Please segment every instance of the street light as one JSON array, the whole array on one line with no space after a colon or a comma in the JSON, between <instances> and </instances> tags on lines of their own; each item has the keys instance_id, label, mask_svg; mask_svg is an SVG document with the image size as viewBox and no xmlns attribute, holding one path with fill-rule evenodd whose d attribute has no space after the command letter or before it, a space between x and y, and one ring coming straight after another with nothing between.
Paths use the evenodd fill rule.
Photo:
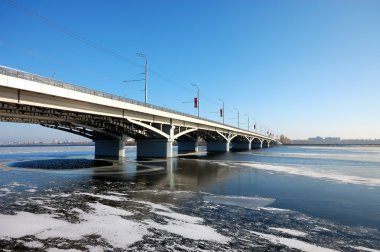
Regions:
<instances>
[{"instance_id":1,"label":"street light","mask_svg":"<svg viewBox=\"0 0 380 252\"><path fill-rule=\"evenodd\" d=\"M145 59L145 106L147 103L147 96L148 86L147 88L148 80L148 65L147 56L146 58L145 54L140 53L136 53L137 56L142 57Z\"/></svg>"},{"instance_id":2,"label":"street light","mask_svg":"<svg viewBox=\"0 0 380 252\"><path fill-rule=\"evenodd\" d=\"M224 100L219 98L217 99L222 102L222 110L223 124L224 124L225 113L224 106Z\"/></svg>"},{"instance_id":3,"label":"street light","mask_svg":"<svg viewBox=\"0 0 380 252\"><path fill-rule=\"evenodd\" d=\"M235 108L233 109L236 110L238 113L238 128L240 128L239 121L239 109Z\"/></svg>"},{"instance_id":4,"label":"street light","mask_svg":"<svg viewBox=\"0 0 380 252\"><path fill-rule=\"evenodd\" d=\"M250 124L249 115L248 114L244 114L248 117L248 132L249 130Z\"/></svg>"},{"instance_id":5,"label":"street light","mask_svg":"<svg viewBox=\"0 0 380 252\"><path fill-rule=\"evenodd\" d=\"M199 86L197 84L193 83L191 85L197 88L197 102L198 116L199 119L199 104L200 106L199 99L199 92L200 94L199 90Z\"/></svg>"}]
</instances>

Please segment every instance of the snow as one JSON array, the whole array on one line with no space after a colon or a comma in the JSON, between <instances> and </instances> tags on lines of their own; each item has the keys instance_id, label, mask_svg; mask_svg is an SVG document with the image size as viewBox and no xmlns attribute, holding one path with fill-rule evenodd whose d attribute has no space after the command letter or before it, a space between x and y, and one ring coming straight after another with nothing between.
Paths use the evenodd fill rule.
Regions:
<instances>
[{"instance_id":1,"label":"snow","mask_svg":"<svg viewBox=\"0 0 380 252\"><path fill-rule=\"evenodd\" d=\"M227 243L230 239L227 237L220 234L216 232L216 230L210 227L202 225L175 220L169 220L167 225L160 224L149 220L144 222L155 229L163 230L187 238L195 240L205 240L217 242L222 243Z\"/></svg>"},{"instance_id":2,"label":"snow","mask_svg":"<svg viewBox=\"0 0 380 252\"><path fill-rule=\"evenodd\" d=\"M155 211L153 212L159 215L169 217L169 218L184 222L195 223L202 223L203 221L203 219L198 217L195 217L178 213L172 212L165 212L159 211Z\"/></svg>"},{"instance_id":3,"label":"snow","mask_svg":"<svg viewBox=\"0 0 380 252\"><path fill-rule=\"evenodd\" d=\"M361 251L376 252L380 252L380 250L368 248L361 246L350 246L350 247Z\"/></svg>"},{"instance_id":4,"label":"snow","mask_svg":"<svg viewBox=\"0 0 380 252\"><path fill-rule=\"evenodd\" d=\"M66 225L66 221L59 220L54 218L50 215L44 214L35 214L27 212L19 212L15 215L6 215L0 214L0 237L19 238L28 235L34 235L38 233L42 232L48 229L54 229Z\"/></svg>"},{"instance_id":5,"label":"snow","mask_svg":"<svg viewBox=\"0 0 380 252\"><path fill-rule=\"evenodd\" d=\"M40 240L27 243L29 248L38 248L43 247L41 240L59 238L71 240L80 240L89 235L98 235L108 243L116 248L126 248L136 242L143 240L143 237L150 234L149 228L153 228L166 231L189 239L213 241L222 243L226 243L231 239L218 233L216 229L203 224L204 220L201 218L180 213L175 212L166 206L155 203L143 201L133 201L115 196L86 193L75 193L78 194L91 196L96 198L116 201L135 202L150 208L150 212L160 216L166 220L168 224L161 224L149 219L136 221L127 219L135 214L134 213L120 208L107 205L97 202L93 203L87 202L86 204L91 210L86 212L78 208L67 209L68 212L77 214L80 223L71 223L65 220L59 219L57 215L51 214L37 214L26 212L19 212L14 215L6 215L0 214L0 237L4 239L11 238L20 238L26 236L33 236ZM100 247L90 247L88 249L95 252L104 250ZM46 251L63 251L58 248L50 248ZM54 208L44 207L53 211L56 210Z\"/></svg>"},{"instance_id":6,"label":"snow","mask_svg":"<svg viewBox=\"0 0 380 252\"><path fill-rule=\"evenodd\" d=\"M291 229L283 228L269 227L270 230L275 230L279 232L285 233L293 236L303 237L307 236L307 233L300 231Z\"/></svg>"},{"instance_id":7,"label":"snow","mask_svg":"<svg viewBox=\"0 0 380 252\"><path fill-rule=\"evenodd\" d=\"M114 201L125 201L125 199L123 199L123 198L111 195L104 195L88 193L77 193L75 194L84 195L91 196L97 198L109 200Z\"/></svg>"},{"instance_id":8,"label":"snow","mask_svg":"<svg viewBox=\"0 0 380 252\"><path fill-rule=\"evenodd\" d=\"M87 248L89 252L104 252L104 249L100 247L88 246L85 247Z\"/></svg>"},{"instance_id":9,"label":"snow","mask_svg":"<svg viewBox=\"0 0 380 252\"><path fill-rule=\"evenodd\" d=\"M2 191L6 193L7 194L11 192L12 191L8 188L0 188L0 191Z\"/></svg>"},{"instance_id":10,"label":"snow","mask_svg":"<svg viewBox=\"0 0 380 252\"><path fill-rule=\"evenodd\" d=\"M142 204L149 205L151 208L156 209L162 210L164 211L171 212L173 211L169 208L165 206L158 204L150 202L144 201L131 201L134 202Z\"/></svg>"},{"instance_id":11,"label":"snow","mask_svg":"<svg viewBox=\"0 0 380 252\"><path fill-rule=\"evenodd\" d=\"M18 182L14 182L9 185L9 186L13 187L24 186L25 186L25 185Z\"/></svg>"},{"instance_id":12,"label":"snow","mask_svg":"<svg viewBox=\"0 0 380 252\"><path fill-rule=\"evenodd\" d=\"M295 239L286 238L269 234L266 234L258 232L250 231L252 233L258 236L263 239L265 239L273 243L277 244L281 244L286 246L290 248L298 249L302 251L309 252L337 252L337 250L335 250L319 246Z\"/></svg>"},{"instance_id":13,"label":"snow","mask_svg":"<svg viewBox=\"0 0 380 252\"><path fill-rule=\"evenodd\" d=\"M323 227L317 226L312 230L319 231L327 231L328 232L332 230Z\"/></svg>"},{"instance_id":14,"label":"snow","mask_svg":"<svg viewBox=\"0 0 380 252\"><path fill-rule=\"evenodd\" d=\"M261 210L273 212L291 212L291 210L287 209L276 208L270 207L259 207L258 210Z\"/></svg>"},{"instance_id":15,"label":"snow","mask_svg":"<svg viewBox=\"0 0 380 252\"><path fill-rule=\"evenodd\" d=\"M132 215L132 213L121 209L115 208L98 203L87 203L93 210L93 212L81 214L80 216L84 221L76 224L66 223L66 224L53 229L46 230L37 234L36 237L40 239L45 239L59 237L77 241L87 235L95 234L99 235L109 243L116 247L123 248L127 247L135 242L141 240L144 235L148 233L145 225L130 220L126 220L118 215L127 216Z\"/></svg>"},{"instance_id":16,"label":"snow","mask_svg":"<svg viewBox=\"0 0 380 252\"><path fill-rule=\"evenodd\" d=\"M127 220L118 215L127 216L133 214L121 209L115 208L97 203L88 203L93 210L92 212L80 214L80 216L84 221L74 224L61 220L55 219L52 215L40 214L34 214L26 212L20 212L15 215L0 215L0 237L4 237L19 238L28 235L33 235L39 239L58 238L64 238L74 240L78 240L87 235L98 234L114 246L124 248L137 241L141 240L147 232L145 225L133 221Z\"/></svg>"},{"instance_id":17,"label":"snow","mask_svg":"<svg viewBox=\"0 0 380 252\"><path fill-rule=\"evenodd\" d=\"M23 245L30 248L41 248L45 245L44 244L38 241L32 241L28 242L23 242Z\"/></svg>"},{"instance_id":18,"label":"snow","mask_svg":"<svg viewBox=\"0 0 380 252\"><path fill-rule=\"evenodd\" d=\"M53 248L49 248L48 247L47 252L82 252L81 250L71 249L63 249Z\"/></svg>"}]
</instances>

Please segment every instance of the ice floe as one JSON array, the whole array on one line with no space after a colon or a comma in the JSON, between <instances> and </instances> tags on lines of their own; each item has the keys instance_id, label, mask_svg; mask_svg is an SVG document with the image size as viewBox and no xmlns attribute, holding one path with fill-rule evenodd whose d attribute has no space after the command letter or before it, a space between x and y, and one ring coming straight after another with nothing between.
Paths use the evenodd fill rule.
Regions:
<instances>
[{"instance_id":1,"label":"ice floe","mask_svg":"<svg viewBox=\"0 0 380 252\"><path fill-rule=\"evenodd\" d=\"M262 210L272 212L291 212L293 211L289 209L285 209L270 207L259 207L258 210Z\"/></svg>"},{"instance_id":2,"label":"ice floe","mask_svg":"<svg viewBox=\"0 0 380 252\"><path fill-rule=\"evenodd\" d=\"M73 249L65 249L53 248L49 248L45 251L50 252L81 252L81 250Z\"/></svg>"},{"instance_id":3,"label":"ice floe","mask_svg":"<svg viewBox=\"0 0 380 252\"><path fill-rule=\"evenodd\" d=\"M0 237L19 238L28 235L34 235L49 229L55 229L66 225L67 223L66 221L55 219L54 216L45 214L35 214L27 212L19 212L15 215L6 215L0 214Z\"/></svg>"},{"instance_id":4,"label":"ice floe","mask_svg":"<svg viewBox=\"0 0 380 252\"><path fill-rule=\"evenodd\" d=\"M187 238L191 239L212 241L222 243L228 242L229 238L219 233L213 228L203 224L204 220L200 217L196 217L175 212L166 206L155 203L142 201L133 201L126 199L122 199L126 202L133 202L150 207L150 212L159 216L165 220L167 224L157 223L149 218L138 221L127 219L135 213L124 209L107 205L97 202L93 203L87 202L86 204L91 210L84 211L78 208L67 209L69 212L77 214L79 222L74 223L61 219L57 219L60 214L37 214L26 212L19 212L14 215L6 215L0 214L0 238L20 238L26 236L35 236L40 242L28 243L29 247L35 246L41 247L42 240L58 238L72 240L80 240L89 235L98 235L109 244L116 248L126 248L137 241L141 241L145 235L149 235L151 228L161 230ZM121 197L88 193L74 193L77 195L86 195L101 199L109 199L115 201L122 201ZM59 248L51 248L47 251L60 251ZM90 249L93 251L98 251L96 248ZM54 211L54 207L49 209Z\"/></svg>"},{"instance_id":5,"label":"ice floe","mask_svg":"<svg viewBox=\"0 0 380 252\"><path fill-rule=\"evenodd\" d=\"M93 194L91 193L82 193L80 192L75 194L81 195L85 195L97 198L109 200L114 201L125 201L125 199L121 197L110 195Z\"/></svg>"},{"instance_id":6,"label":"ice floe","mask_svg":"<svg viewBox=\"0 0 380 252\"><path fill-rule=\"evenodd\" d=\"M41 248L45 245L44 244L38 241L32 241L28 242L23 242L23 245L29 248Z\"/></svg>"},{"instance_id":7,"label":"ice floe","mask_svg":"<svg viewBox=\"0 0 380 252\"><path fill-rule=\"evenodd\" d=\"M380 179L378 178L361 177L352 175L341 174L331 171L312 169L305 167L288 166L267 164L261 163L252 163L242 162L238 164L242 165L240 166L251 167L257 169L268 171L282 172L287 173L293 175L299 175L308 177L312 178L329 180L334 181L341 183L362 185L373 186L380 186Z\"/></svg>"},{"instance_id":8,"label":"ice floe","mask_svg":"<svg viewBox=\"0 0 380 252\"><path fill-rule=\"evenodd\" d=\"M361 246L349 246L352 248L356 249L360 251L373 252L380 252L380 250L374 249L369 248Z\"/></svg>"},{"instance_id":9,"label":"ice floe","mask_svg":"<svg viewBox=\"0 0 380 252\"><path fill-rule=\"evenodd\" d=\"M269 205L276 201L275 200L275 199L270 198L256 197L234 196L204 196L203 198L205 202L220 204L227 205L237 206L254 209L258 209Z\"/></svg>"},{"instance_id":10,"label":"ice floe","mask_svg":"<svg viewBox=\"0 0 380 252\"><path fill-rule=\"evenodd\" d=\"M152 221L148 219L145 223L154 228L166 231L170 233L176 234L183 237L195 240L207 240L222 243L227 243L230 239L227 237L220 234L214 229L210 227L194 223L190 223L177 220L169 220L167 224L163 225Z\"/></svg>"},{"instance_id":11,"label":"ice floe","mask_svg":"<svg viewBox=\"0 0 380 252\"><path fill-rule=\"evenodd\" d=\"M302 251L309 252L337 252L337 250L330 249L328 248L322 247L302 241L296 239L286 238L269 234L266 234L258 232L250 231L251 233L256 235L261 238L269 241L275 244L281 244L286 246L290 248L298 249Z\"/></svg>"},{"instance_id":12,"label":"ice floe","mask_svg":"<svg viewBox=\"0 0 380 252\"><path fill-rule=\"evenodd\" d=\"M274 230L279 232L288 234L294 236L300 237L304 237L307 236L307 233L300 231L291 229L283 228L273 227L269 227L270 230Z\"/></svg>"}]
</instances>

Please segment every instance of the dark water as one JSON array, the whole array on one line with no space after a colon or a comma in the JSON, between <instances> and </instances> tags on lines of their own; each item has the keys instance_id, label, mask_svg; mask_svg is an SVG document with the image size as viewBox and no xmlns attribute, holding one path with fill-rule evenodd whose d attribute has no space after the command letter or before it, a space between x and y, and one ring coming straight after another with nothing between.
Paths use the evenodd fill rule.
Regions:
<instances>
[{"instance_id":1,"label":"dark water","mask_svg":"<svg viewBox=\"0 0 380 252\"><path fill-rule=\"evenodd\" d=\"M81 147L12 147L0 149L0 249L7 250L57 251L61 249L75 251L153 250L160 251L233 251L270 251L299 249L305 251L375 251L380 248L380 147L285 147L210 155L203 153L182 155L178 158L135 161L135 147L127 147L126 152L127 159L121 161L103 160L93 162L93 146Z\"/></svg>"}]
</instances>

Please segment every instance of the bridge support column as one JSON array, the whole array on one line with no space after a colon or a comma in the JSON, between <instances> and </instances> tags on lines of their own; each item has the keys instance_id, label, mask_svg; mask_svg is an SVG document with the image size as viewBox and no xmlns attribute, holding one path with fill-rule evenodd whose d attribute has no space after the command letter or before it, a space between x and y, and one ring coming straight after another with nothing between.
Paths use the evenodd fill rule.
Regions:
<instances>
[{"instance_id":1,"label":"bridge support column","mask_svg":"<svg viewBox=\"0 0 380 252\"><path fill-rule=\"evenodd\" d=\"M233 142L232 145L231 149L234 150L250 150L251 148L251 143L249 142Z\"/></svg>"},{"instance_id":2,"label":"bridge support column","mask_svg":"<svg viewBox=\"0 0 380 252\"><path fill-rule=\"evenodd\" d=\"M195 141L177 141L178 145L178 151L181 152L198 152L198 143Z\"/></svg>"},{"instance_id":3,"label":"bridge support column","mask_svg":"<svg viewBox=\"0 0 380 252\"><path fill-rule=\"evenodd\" d=\"M253 149L262 149L262 142L252 142L251 147Z\"/></svg>"},{"instance_id":4,"label":"bridge support column","mask_svg":"<svg viewBox=\"0 0 380 252\"><path fill-rule=\"evenodd\" d=\"M120 140L116 139L107 139L105 140L95 140L95 158L110 158L117 159L124 158L125 156L125 146L124 139Z\"/></svg>"},{"instance_id":5,"label":"bridge support column","mask_svg":"<svg viewBox=\"0 0 380 252\"><path fill-rule=\"evenodd\" d=\"M230 146L230 142L224 141L207 141L207 151L210 152L229 152Z\"/></svg>"},{"instance_id":6,"label":"bridge support column","mask_svg":"<svg viewBox=\"0 0 380 252\"><path fill-rule=\"evenodd\" d=\"M173 151L172 149L173 145L173 141L171 141L167 139L140 139L142 140L137 140L137 158L169 158L173 157Z\"/></svg>"}]
</instances>

